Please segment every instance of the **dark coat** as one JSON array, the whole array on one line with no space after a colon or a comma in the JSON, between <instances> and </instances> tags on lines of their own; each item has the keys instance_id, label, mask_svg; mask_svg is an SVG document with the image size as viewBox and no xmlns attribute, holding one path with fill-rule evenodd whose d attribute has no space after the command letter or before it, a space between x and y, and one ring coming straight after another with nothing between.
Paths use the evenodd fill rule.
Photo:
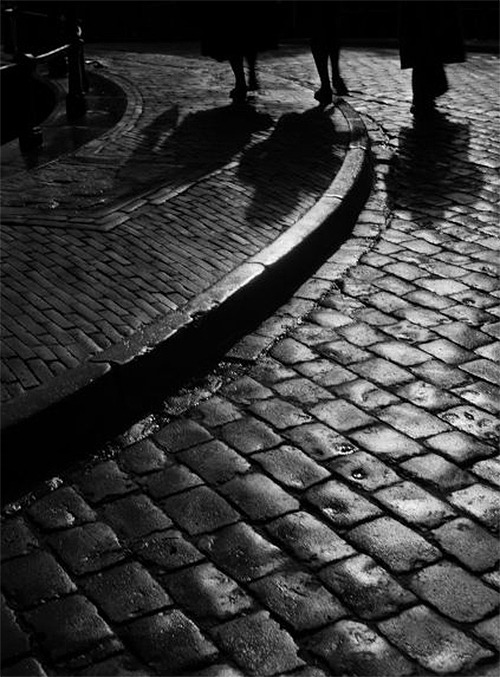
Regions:
<instances>
[{"instance_id":1,"label":"dark coat","mask_svg":"<svg viewBox=\"0 0 500 677\"><path fill-rule=\"evenodd\" d=\"M399 40L401 68L405 69L431 63L442 64L464 62L465 54L458 3L447 0L443 1L433 0L424 1L418 0L404 0L400 3L399 24Z\"/></svg>"}]
</instances>

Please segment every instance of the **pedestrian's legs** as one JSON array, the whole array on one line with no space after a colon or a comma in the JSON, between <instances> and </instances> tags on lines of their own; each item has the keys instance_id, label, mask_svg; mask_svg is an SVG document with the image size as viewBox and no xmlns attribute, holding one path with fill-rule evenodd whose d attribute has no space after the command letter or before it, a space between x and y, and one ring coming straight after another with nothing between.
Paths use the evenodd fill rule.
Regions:
<instances>
[{"instance_id":1,"label":"pedestrian's legs","mask_svg":"<svg viewBox=\"0 0 500 677\"><path fill-rule=\"evenodd\" d=\"M331 87L328 66L329 54L324 42L312 38L311 43L311 50L320 81L320 89L316 92L314 96L321 104L325 105L332 102L333 95Z\"/></svg>"},{"instance_id":2,"label":"pedestrian's legs","mask_svg":"<svg viewBox=\"0 0 500 677\"><path fill-rule=\"evenodd\" d=\"M246 100L247 87L245 77L243 56L232 56L229 60L235 79L235 87L231 90L230 95L233 100L240 103Z\"/></svg>"},{"instance_id":3,"label":"pedestrian's legs","mask_svg":"<svg viewBox=\"0 0 500 677\"><path fill-rule=\"evenodd\" d=\"M339 43L336 39L333 38L330 43L328 51L329 53L332 74L331 79L333 87L339 96L344 96L348 94L347 86L340 74L339 65L340 48Z\"/></svg>"},{"instance_id":4,"label":"pedestrian's legs","mask_svg":"<svg viewBox=\"0 0 500 677\"><path fill-rule=\"evenodd\" d=\"M257 55L256 51L250 51L245 55L248 67L248 87L249 91L257 91L259 88L259 86L256 69Z\"/></svg>"}]
</instances>

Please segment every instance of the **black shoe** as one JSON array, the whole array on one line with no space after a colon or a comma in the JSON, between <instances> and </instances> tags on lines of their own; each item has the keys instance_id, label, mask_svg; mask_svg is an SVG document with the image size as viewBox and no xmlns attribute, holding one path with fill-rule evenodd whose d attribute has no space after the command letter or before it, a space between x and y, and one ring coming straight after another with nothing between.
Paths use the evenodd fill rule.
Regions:
<instances>
[{"instance_id":1,"label":"black shoe","mask_svg":"<svg viewBox=\"0 0 500 677\"><path fill-rule=\"evenodd\" d=\"M247 86L237 86L231 90L230 94L230 98L232 98L235 103L245 103L247 94Z\"/></svg>"},{"instance_id":2,"label":"black shoe","mask_svg":"<svg viewBox=\"0 0 500 677\"><path fill-rule=\"evenodd\" d=\"M332 79L332 84L338 96L347 96L349 93L346 85L342 78L340 76L333 78Z\"/></svg>"},{"instance_id":3,"label":"black shoe","mask_svg":"<svg viewBox=\"0 0 500 677\"><path fill-rule=\"evenodd\" d=\"M322 105L327 105L333 102L333 94L331 88L322 87L314 93L314 98Z\"/></svg>"}]
</instances>

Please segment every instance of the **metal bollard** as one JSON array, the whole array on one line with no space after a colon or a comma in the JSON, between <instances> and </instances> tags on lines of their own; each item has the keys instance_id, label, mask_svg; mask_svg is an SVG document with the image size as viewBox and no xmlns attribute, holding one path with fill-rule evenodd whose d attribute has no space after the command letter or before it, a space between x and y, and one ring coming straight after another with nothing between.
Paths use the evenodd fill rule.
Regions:
<instances>
[{"instance_id":1,"label":"metal bollard","mask_svg":"<svg viewBox=\"0 0 500 677\"><path fill-rule=\"evenodd\" d=\"M22 152L33 150L41 146L43 142L43 137L41 128L37 125L36 108L36 96L34 86L34 75L36 68L36 58L31 54L19 54L16 59L20 70L20 114L19 145Z\"/></svg>"}]
</instances>

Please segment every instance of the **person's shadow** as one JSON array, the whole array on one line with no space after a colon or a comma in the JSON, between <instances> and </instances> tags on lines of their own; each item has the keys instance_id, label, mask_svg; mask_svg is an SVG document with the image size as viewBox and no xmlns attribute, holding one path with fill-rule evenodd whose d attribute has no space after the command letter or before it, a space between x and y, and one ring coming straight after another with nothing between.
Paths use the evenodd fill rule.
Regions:
<instances>
[{"instance_id":1,"label":"person's shadow","mask_svg":"<svg viewBox=\"0 0 500 677\"><path fill-rule=\"evenodd\" d=\"M410 213L413 221L427 227L439 220L448 217L450 208L470 204L478 193L483 183L482 175L473 162L468 161L468 152L470 136L469 128L467 123L452 122L440 113L435 113L431 119L424 122L416 121L412 127L403 127L399 133L398 150L391 160L386 179L389 206L392 211L402 210Z\"/></svg>"},{"instance_id":2,"label":"person's shadow","mask_svg":"<svg viewBox=\"0 0 500 677\"><path fill-rule=\"evenodd\" d=\"M302 215L297 210L305 212L329 186L342 163L345 151L343 133L336 130L332 118L317 106L302 113L286 113L280 117L273 132L267 139L248 148L242 155L238 171L238 179L253 187L253 196L246 213L246 220L250 223L272 222L283 227Z\"/></svg>"},{"instance_id":3,"label":"person's shadow","mask_svg":"<svg viewBox=\"0 0 500 677\"><path fill-rule=\"evenodd\" d=\"M253 135L268 128L273 123L270 115L257 111L250 106L228 106L190 113L179 122L180 112L178 106L173 106L159 115L146 127L142 130L142 138L127 161L119 170L115 179L115 188L123 194L130 196L137 195L146 190L178 185L184 182L194 181L229 163L251 140Z\"/></svg>"}]
</instances>

